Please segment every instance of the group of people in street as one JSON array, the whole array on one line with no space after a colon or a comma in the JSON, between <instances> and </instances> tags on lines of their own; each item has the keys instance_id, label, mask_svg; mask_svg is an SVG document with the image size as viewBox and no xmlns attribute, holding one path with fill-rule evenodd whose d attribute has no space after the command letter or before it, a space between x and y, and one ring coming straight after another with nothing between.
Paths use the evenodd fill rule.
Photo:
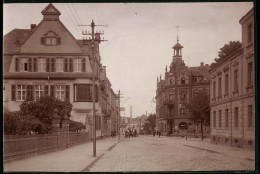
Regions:
<instances>
[{"instance_id":1,"label":"group of people in street","mask_svg":"<svg viewBox=\"0 0 260 174\"><path fill-rule=\"evenodd\" d=\"M160 137L161 135L161 133L158 129L157 131L153 131L153 136L157 135L158 136Z\"/></svg>"},{"instance_id":2,"label":"group of people in street","mask_svg":"<svg viewBox=\"0 0 260 174\"><path fill-rule=\"evenodd\" d=\"M126 138L131 137L136 137L137 135L137 131L138 130L134 129L129 128L129 129L125 131L125 136Z\"/></svg>"},{"instance_id":3,"label":"group of people in street","mask_svg":"<svg viewBox=\"0 0 260 174\"><path fill-rule=\"evenodd\" d=\"M112 130L111 132L111 136L112 138L116 137L116 130Z\"/></svg>"}]
</instances>

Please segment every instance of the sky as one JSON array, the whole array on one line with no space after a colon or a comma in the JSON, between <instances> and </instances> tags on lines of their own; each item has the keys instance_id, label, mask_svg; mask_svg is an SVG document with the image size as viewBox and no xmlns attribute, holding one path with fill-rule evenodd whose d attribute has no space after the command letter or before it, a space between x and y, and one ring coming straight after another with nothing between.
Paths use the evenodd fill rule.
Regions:
<instances>
[{"instance_id":1,"label":"sky","mask_svg":"<svg viewBox=\"0 0 260 174\"><path fill-rule=\"evenodd\" d=\"M217 56L219 49L230 41L241 41L241 26L238 21L253 7L253 2L238 2L194 3L61 3L52 3L61 13L60 20L77 39L83 39L82 30L90 31L90 27L78 25L90 25L92 19L96 25L108 25L108 27L96 27L96 31L104 31L104 38L109 41L100 43L101 64L107 68L107 76L112 84L112 88L116 94L120 90L122 96L120 105L126 109L120 114L123 116L130 116L130 106L132 106L132 118L145 114L155 113L156 104L152 101L156 94L156 84L157 78L161 74L164 79L165 67L170 65L173 55L173 51L172 47L176 44L177 32L179 37L179 43L184 47L182 50L182 57L186 65L190 67L195 66L199 66L201 61L205 64L211 64ZM29 29L31 24L39 24L42 19L41 12L49 3L21 3L19 4L4 4L3 9L3 36L15 28L24 29Z\"/></svg>"}]
</instances>

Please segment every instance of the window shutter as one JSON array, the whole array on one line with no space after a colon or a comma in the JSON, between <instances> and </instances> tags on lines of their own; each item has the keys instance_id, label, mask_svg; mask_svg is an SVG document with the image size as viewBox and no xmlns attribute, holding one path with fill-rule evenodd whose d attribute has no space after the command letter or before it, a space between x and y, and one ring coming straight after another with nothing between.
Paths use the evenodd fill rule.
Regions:
<instances>
[{"instance_id":1,"label":"window shutter","mask_svg":"<svg viewBox=\"0 0 260 174\"><path fill-rule=\"evenodd\" d=\"M50 58L47 58L46 61L46 72L50 72Z\"/></svg>"},{"instance_id":2,"label":"window shutter","mask_svg":"<svg viewBox=\"0 0 260 174\"><path fill-rule=\"evenodd\" d=\"M27 99L25 100L29 101L33 101L33 95L34 91L33 90L33 86L32 85L28 85L27 88Z\"/></svg>"},{"instance_id":3,"label":"window shutter","mask_svg":"<svg viewBox=\"0 0 260 174\"><path fill-rule=\"evenodd\" d=\"M68 72L68 58L65 58L64 69L65 72Z\"/></svg>"},{"instance_id":4,"label":"window shutter","mask_svg":"<svg viewBox=\"0 0 260 174\"><path fill-rule=\"evenodd\" d=\"M41 44L44 45L45 43L45 38L43 37L41 37Z\"/></svg>"},{"instance_id":5,"label":"window shutter","mask_svg":"<svg viewBox=\"0 0 260 174\"><path fill-rule=\"evenodd\" d=\"M86 58L82 58L82 72L86 72Z\"/></svg>"},{"instance_id":6,"label":"window shutter","mask_svg":"<svg viewBox=\"0 0 260 174\"><path fill-rule=\"evenodd\" d=\"M19 67L20 61L19 57L16 57L15 60L15 71L18 72L20 68Z\"/></svg>"},{"instance_id":7,"label":"window shutter","mask_svg":"<svg viewBox=\"0 0 260 174\"><path fill-rule=\"evenodd\" d=\"M66 85L66 91L65 96L65 100L70 101L70 86L68 85Z\"/></svg>"},{"instance_id":8,"label":"window shutter","mask_svg":"<svg viewBox=\"0 0 260 174\"><path fill-rule=\"evenodd\" d=\"M28 71L31 72L32 72L32 58L29 58L28 61Z\"/></svg>"},{"instance_id":9,"label":"window shutter","mask_svg":"<svg viewBox=\"0 0 260 174\"><path fill-rule=\"evenodd\" d=\"M57 37L57 45L60 45L61 43L61 38L59 37Z\"/></svg>"},{"instance_id":10,"label":"window shutter","mask_svg":"<svg viewBox=\"0 0 260 174\"><path fill-rule=\"evenodd\" d=\"M45 96L47 96L49 95L49 86L47 85L45 85L45 90L44 88Z\"/></svg>"},{"instance_id":11,"label":"window shutter","mask_svg":"<svg viewBox=\"0 0 260 174\"><path fill-rule=\"evenodd\" d=\"M38 67L37 66L37 58L33 58L33 71L36 72L37 72Z\"/></svg>"},{"instance_id":12,"label":"window shutter","mask_svg":"<svg viewBox=\"0 0 260 174\"><path fill-rule=\"evenodd\" d=\"M51 72L55 72L55 64L56 60L57 59L53 58L50 60L52 61L51 64L52 65L51 68Z\"/></svg>"},{"instance_id":13,"label":"window shutter","mask_svg":"<svg viewBox=\"0 0 260 174\"><path fill-rule=\"evenodd\" d=\"M55 99L55 86L51 85L51 94L50 92L52 98L53 96Z\"/></svg>"},{"instance_id":14,"label":"window shutter","mask_svg":"<svg viewBox=\"0 0 260 174\"><path fill-rule=\"evenodd\" d=\"M16 85L11 85L11 99L12 101L16 101Z\"/></svg>"},{"instance_id":15,"label":"window shutter","mask_svg":"<svg viewBox=\"0 0 260 174\"><path fill-rule=\"evenodd\" d=\"M69 61L69 66L70 72L73 72L73 59L71 58L69 59L70 63Z\"/></svg>"}]
</instances>

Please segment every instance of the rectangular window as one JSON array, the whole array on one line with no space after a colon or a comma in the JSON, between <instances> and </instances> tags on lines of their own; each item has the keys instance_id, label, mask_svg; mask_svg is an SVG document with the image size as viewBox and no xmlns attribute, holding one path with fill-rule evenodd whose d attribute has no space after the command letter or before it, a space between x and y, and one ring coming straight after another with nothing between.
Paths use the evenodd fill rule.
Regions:
<instances>
[{"instance_id":1,"label":"rectangular window","mask_svg":"<svg viewBox=\"0 0 260 174\"><path fill-rule=\"evenodd\" d=\"M248 75L247 79L248 77L247 81L248 79L247 84L248 86L252 85L253 79L252 80L253 76L253 69L252 62L251 62L249 63L248 64Z\"/></svg>"},{"instance_id":2,"label":"rectangular window","mask_svg":"<svg viewBox=\"0 0 260 174\"><path fill-rule=\"evenodd\" d=\"M74 93L74 98L75 96L74 100L77 101L92 101L92 94L91 89L92 89L90 84L76 84L74 90L75 90Z\"/></svg>"},{"instance_id":3,"label":"rectangular window","mask_svg":"<svg viewBox=\"0 0 260 174\"><path fill-rule=\"evenodd\" d=\"M56 61L56 72L63 72L64 70L64 59L62 58L57 58Z\"/></svg>"},{"instance_id":4,"label":"rectangular window","mask_svg":"<svg viewBox=\"0 0 260 174\"><path fill-rule=\"evenodd\" d=\"M226 109L225 112L225 127L228 127L228 109Z\"/></svg>"},{"instance_id":5,"label":"rectangular window","mask_svg":"<svg viewBox=\"0 0 260 174\"><path fill-rule=\"evenodd\" d=\"M56 38L51 38L51 45L57 45Z\"/></svg>"},{"instance_id":6,"label":"rectangular window","mask_svg":"<svg viewBox=\"0 0 260 174\"><path fill-rule=\"evenodd\" d=\"M218 81L218 96L221 97L222 93L222 85L221 78L219 78Z\"/></svg>"},{"instance_id":7,"label":"rectangular window","mask_svg":"<svg viewBox=\"0 0 260 174\"><path fill-rule=\"evenodd\" d=\"M74 59L74 72L81 72L81 68L82 66L81 62L81 58L78 58Z\"/></svg>"},{"instance_id":8,"label":"rectangular window","mask_svg":"<svg viewBox=\"0 0 260 174\"><path fill-rule=\"evenodd\" d=\"M26 99L26 86L24 85L17 85L17 92L18 96L17 94L17 100L20 101L25 101Z\"/></svg>"},{"instance_id":9,"label":"rectangular window","mask_svg":"<svg viewBox=\"0 0 260 174\"><path fill-rule=\"evenodd\" d=\"M214 111L213 114L213 127L216 127L216 111Z\"/></svg>"},{"instance_id":10,"label":"rectangular window","mask_svg":"<svg viewBox=\"0 0 260 174\"><path fill-rule=\"evenodd\" d=\"M225 77L225 94L228 94L229 89L228 91L229 85L229 81L228 77L229 79L228 74L226 74Z\"/></svg>"},{"instance_id":11,"label":"rectangular window","mask_svg":"<svg viewBox=\"0 0 260 174\"><path fill-rule=\"evenodd\" d=\"M213 85L213 98L216 98L216 82L214 80Z\"/></svg>"},{"instance_id":12,"label":"rectangular window","mask_svg":"<svg viewBox=\"0 0 260 174\"><path fill-rule=\"evenodd\" d=\"M234 73L234 91L238 91L238 70L235 70Z\"/></svg>"},{"instance_id":13,"label":"rectangular window","mask_svg":"<svg viewBox=\"0 0 260 174\"><path fill-rule=\"evenodd\" d=\"M56 88L56 98L62 101L66 100L65 99L65 86L63 85L57 85Z\"/></svg>"},{"instance_id":14,"label":"rectangular window","mask_svg":"<svg viewBox=\"0 0 260 174\"><path fill-rule=\"evenodd\" d=\"M38 71L41 72L45 72L46 70L46 59L42 58L39 58L38 61Z\"/></svg>"},{"instance_id":15,"label":"rectangular window","mask_svg":"<svg viewBox=\"0 0 260 174\"><path fill-rule=\"evenodd\" d=\"M171 93L169 96L169 100L172 101L173 99L173 95Z\"/></svg>"},{"instance_id":16,"label":"rectangular window","mask_svg":"<svg viewBox=\"0 0 260 174\"><path fill-rule=\"evenodd\" d=\"M248 105L248 126L249 128L253 127L253 109L252 105Z\"/></svg>"},{"instance_id":17,"label":"rectangular window","mask_svg":"<svg viewBox=\"0 0 260 174\"><path fill-rule=\"evenodd\" d=\"M238 108L237 106L234 111L234 127L237 128L238 128L238 127L239 123L238 125L239 121Z\"/></svg>"},{"instance_id":18,"label":"rectangular window","mask_svg":"<svg viewBox=\"0 0 260 174\"><path fill-rule=\"evenodd\" d=\"M45 37L45 44L47 45L51 45L51 38L47 37L46 39Z\"/></svg>"},{"instance_id":19,"label":"rectangular window","mask_svg":"<svg viewBox=\"0 0 260 174\"><path fill-rule=\"evenodd\" d=\"M219 110L219 127L223 126L222 125L222 119L221 110Z\"/></svg>"},{"instance_id":20,"label":"rectangular window","mask_svg":"<svg viewBox=\"0 0 260 174\"><path fill-rule=\"evenodd\" d=\"M248 43L252 42L252 24L251 24L249 25L248 26Z\"/></svg>"},{"instance_id":21,"label":"rectangular window","mask_svg":"<svg viewBox=\"0 0 260 174\"><path fill-rule=\"evenodd\" d=\"M20 61L20 71L23 72L27 72L28 70L28 58L21 58Z\"/></svg>"},{"instance_id":22,"label":"rectangular window","mask_svg":"<svg viewBox=\"0 0 260 174\"><path fill-rule=\"evenodd\" d=\"M41 98L44 94L44 86L42 85L36 85L35 88L35 94L36 100L40 99L40 96Z\"/></svg>"}]
</instances>

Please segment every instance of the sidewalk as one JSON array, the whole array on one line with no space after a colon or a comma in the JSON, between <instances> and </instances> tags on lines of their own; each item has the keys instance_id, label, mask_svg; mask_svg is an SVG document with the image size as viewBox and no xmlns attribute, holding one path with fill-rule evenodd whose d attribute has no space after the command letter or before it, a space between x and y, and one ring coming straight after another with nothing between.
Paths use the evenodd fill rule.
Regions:
<instances>
[{"instance_id":1,"label":"sidewalk","mask_svg":"<svg viewBox=\"0 0 260 174\"><path fill-rule=\"evenodd\" d=\"M235 158L242 158L253 161L255 160L255 151L253 150L248 149L244 148L232 147L228 145L218 144L216 144L210 141L210 139L204 139L203 141L199 138L185 139L187 138L175 138L177 139L181 139L181 141L183 145L188 147L200 149L203 151L205 151L206 154L217 153L219 154L232 156Z\"/></svg>"},{"instance_id":2,"label":"sidewalk","mask_svg":"<svg viewBox=\"0 0 260 174\"><path fill-rule=\"evenodd\" d=\"M96 141L96 157L93 157L93 141L89 141L89 142L71 147L60 151L52 152L36 156L18 160L13 161L4 163L4 172L25 171L31 171L31 172L35 171L40 172L80 172L85 169L89 165L95 161L98 157L102 156L105 152L113 147L118 141L118 137L114 138L108 137ZM122 135L120 141L123 139Z\"/></svg>"}]
</instances>

